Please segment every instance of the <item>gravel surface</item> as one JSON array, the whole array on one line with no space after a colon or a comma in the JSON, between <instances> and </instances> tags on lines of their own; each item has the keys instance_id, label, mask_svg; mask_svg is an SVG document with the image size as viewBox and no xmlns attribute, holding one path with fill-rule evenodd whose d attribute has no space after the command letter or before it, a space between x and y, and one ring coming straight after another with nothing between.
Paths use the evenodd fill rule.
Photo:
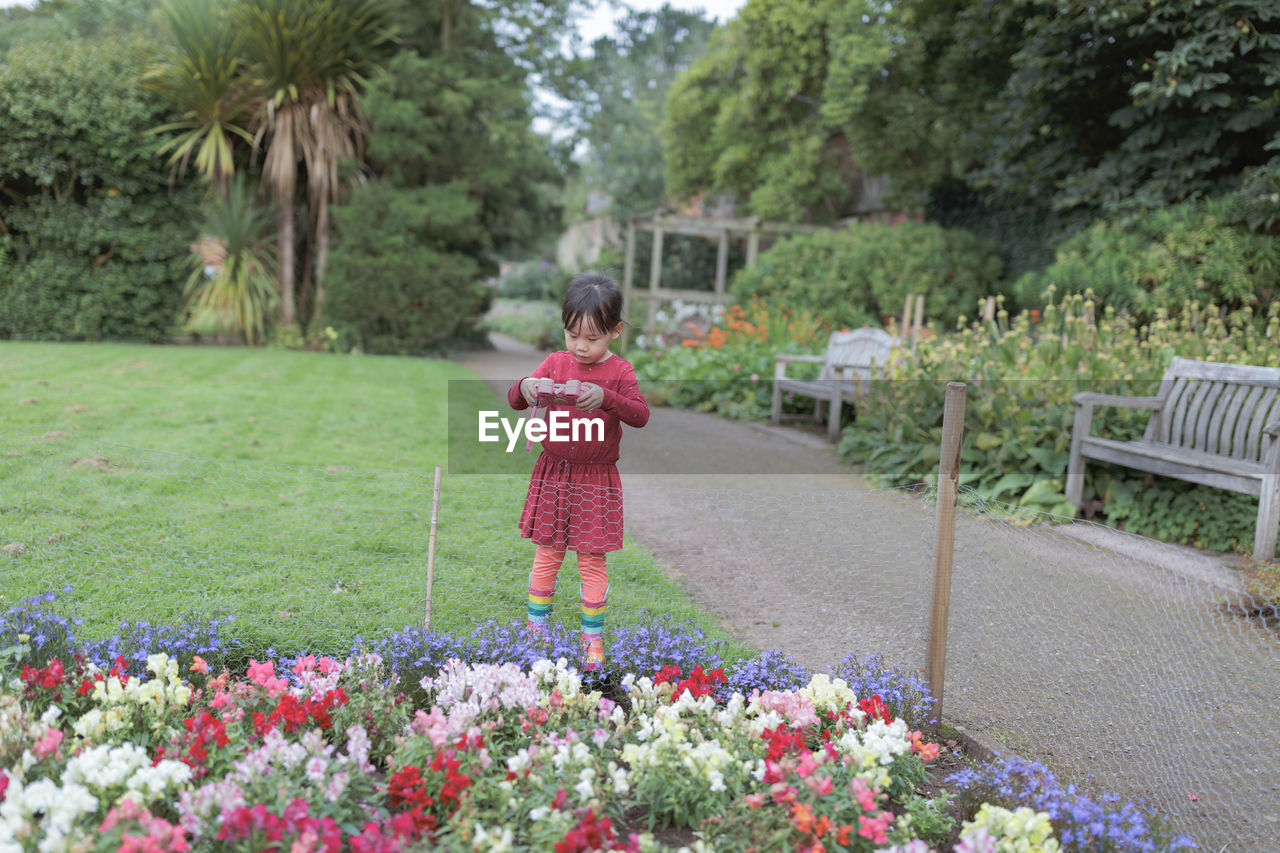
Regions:
<instances>
[{"instance_id":1,"label":"gravel surface","mask_svg":"<svg viewBox=\"0 0 1280 853\"><path fill-rule=\"evenodd\" d=\"M1080 522L1055 527L1018 525L984 512L962 512L957 524L942 717L996 746L1048 763L1063 778L1091 790L1144 798L1207 850L1280 850L1280 640L1275 632L1225 614L1219 603L1240 586L1226 560ZM625 431L621 458L628 530L727 630L761 648L781 649L812 669L830 668L848 654L879 654L896 667L923 669L934 567L934 506L905 491L872 489L814 432L724 421L711 415L656 408L646 429ZM496 335L497 350L469 354L462 363L501 390L537 365L543 354Z\"/></svg>"}]
</instances>

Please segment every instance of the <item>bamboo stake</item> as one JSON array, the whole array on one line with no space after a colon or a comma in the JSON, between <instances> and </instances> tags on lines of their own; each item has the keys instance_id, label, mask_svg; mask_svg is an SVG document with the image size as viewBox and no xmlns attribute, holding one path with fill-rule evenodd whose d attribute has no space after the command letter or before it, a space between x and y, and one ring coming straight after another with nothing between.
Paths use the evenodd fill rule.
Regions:
<instances>
[{"instance_id":1,"label":"bamboo stake","mask_svg":"<svg viewBox=\"0 0 1280 853\"><path fill-rule=\"evenodd\" d=\"M434 473L434 483L429 533L425 619L424 628L429 632L431 625L433 594L435 553L441 486L442 466L436 466Z\"/></svg>"},{"instance_id":2,"label":"bamboo stake","mask_svg":"<svg viewBox=\"0 0 1280 853\"><path fill-rule=\"evenodd\" d=\"M945 679L946 646L952 571L961 444L966 397L966 384L951 381L947 386L944 408L943 430L939 466L935 542L935 570L926 666L926 678L934 704L931 712L934 724L941 721Z\"/></svg>"},{"instance_id":3,"label":"bamboo stake","mask_svg":"<svg viewBox=\"0 0 1280 853\"><path fill-rule=\"evenodd\" d=\"M901 324L899 332L899 336L902 341L906 341L910 334L910 327L912 300L912 295L908 294L905 298Z\"/></svg>"}]
</instances>

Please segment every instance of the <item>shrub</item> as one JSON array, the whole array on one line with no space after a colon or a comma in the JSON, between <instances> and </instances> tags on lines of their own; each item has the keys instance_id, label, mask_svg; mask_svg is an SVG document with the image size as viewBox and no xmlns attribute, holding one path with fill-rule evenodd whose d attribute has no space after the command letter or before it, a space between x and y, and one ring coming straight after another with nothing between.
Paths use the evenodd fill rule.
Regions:
<instances>
[{"instance_id":1,"label":"shrub","mask_svg":"<svg viewBox=\"0 0 1280 853\"><path fill-rule=\"evenodd\" d=\"M1280 303L1273 304L1265 328L1246 308L1238 319L1223 319L1216 311L1187 308L1173 319L1160 316L1147 326L1109 308L1098 316L1091 300L1077 294L1010 318L1003 310L995 323L972 325L954 334L920 339L913 357L892 362L888 381L873 383L853 425L845 431L839 450L844 460L864 463L868 474L883 486L936 483L945 382L966 381L964 484L985 500L1011 504L1016 509L1070 516L1076 512L1063 495L1074 409L1071 398L1080 389L1132 395L1152 394L1172 356L1274 366L1279 358L1273 341L1280 327ZM1152 487L1167 491L1157 500L1134 498L1146 475L1092 464L1085 473L1084 501L1099 504L1103 514L1129 528L1215 548L1251 542L1253 524L1234 496L1210 489L1159 480ZM1143 410L1105 408L1105 435L1121 440L1139 438L1149 415ZM1176 507L1186 511L1179 518L1169 516Z\"/></svg>"},{"instance_id":2,"label":"shrub","mask_svg":"<svg viewBox=\"0 0 1280 853\"><path fill-rule=\"evenodd\" d=\"M999 291L1003 283L1003 266L993 246L965 230L913 222L892 225L875 223L853 224L844 229L797 236L780 241L759 257L756 267L742 270L734 278L732 291L743 302L753 294L796 310L808 310L834 328L857 327L901 314L907 295L924 293L928 316L948 326L980 298Z\"/></svg>"},{"instance_id":3,"label":"shrub","mask_svg":"<svg viewBox=\"0 0 1280 853\"><path fill-rule=\"evenodd\" d=\"M555 265L541 261L520 264L500 278L498 285L498 293L502 298L521 300L543 300L558 303L562 300L569 279L559 271Z\"/></svg>"},{"instance_id":4,"label":"shrub","mask_svg":"<svg viewBox=\"0 0 1280 853\"><path fill-rule=\"evenodd\" d=\"M1151 322L1161 310L1173 315L1189 304L1205 307L1212 304L1229 313L1248 307L1255 309L1280 296L1280 241L1272 235L1255 233L1238 221L1244 214L1231 199L1189 201L1158 211L1121 220L1101 220L1064 242L1055 252L1056 262L1043 271L1025 274L1015 284L1015 294L1023 304L1037 304L1046 288L1053 284L1059 294L1092 292L1099 305L1131 314L1140 322Z\"/></svg>"},{"instance_id":5,"label":"shrub","mask_svg":"<svg viewBox=\"0 0 1280 853\"><path fill-rule=\"evenodd\" d=\"M748 420L762 419L769 413L775 352L813 352L823 348L828 330L807 311L780 310L755 297L742 305L731 305L705 333L697 322L683 324L684 345L638 351L631 359L650 403L719 413L727 417Z\"/></svg>"},{"instance_id":6,"label":"shrub","mask_svg":"<svg viewBox=\"0 0 1280 853\"><path fill-rule=\"evenodd\" d=\"M478 339L477 327L492 298L492 291L483 284L479 261L433 236L426 230L434 217L465 216L468 200L442 192L416 192L385 185L369 186L354 193L348 205L334 210L335 247L328 261L323 325L332 326L345 339L354 341L364 352L386 354L421 354L443 350L452 343Z\"/></svg>"},{"instance_id":7,"label":"shrub","mask_svg":"<svg viewBox=\"0 0 1280 853\"><path fill-rule=\"evenodd\" d=\"M168 338L176 320L196 198L194 184L171 189L163 163L155 158L142 132L165 119L165 106L136 83L147 50L139 40L105 42L65 41L14 48L0 67L0 116L5 116L5 132L0 135L0 215L4 223L0 251L0 337L20 339L122 339L162 341Z\"/></svg>"}]
</instances>

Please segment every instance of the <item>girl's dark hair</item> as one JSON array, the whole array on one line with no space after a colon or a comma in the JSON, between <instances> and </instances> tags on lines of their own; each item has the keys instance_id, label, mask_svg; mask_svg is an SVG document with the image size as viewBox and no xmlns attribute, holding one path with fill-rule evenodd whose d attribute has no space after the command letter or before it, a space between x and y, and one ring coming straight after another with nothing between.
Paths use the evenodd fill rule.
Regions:
<instances>
[{"instance_id":1,"label":"girl's dark hair","mask_svg":"<svg viewBox=\"0 0 1280 853\"><path fill-rule=\"evenodd\" d=\"M608 334L622 322L622 295L616 282L607 276L596 273L582 273L569 283L562 307L562 322L564 328L571 329L583 322L592 330L600 334Z\"/></svg>"}]
</instances>

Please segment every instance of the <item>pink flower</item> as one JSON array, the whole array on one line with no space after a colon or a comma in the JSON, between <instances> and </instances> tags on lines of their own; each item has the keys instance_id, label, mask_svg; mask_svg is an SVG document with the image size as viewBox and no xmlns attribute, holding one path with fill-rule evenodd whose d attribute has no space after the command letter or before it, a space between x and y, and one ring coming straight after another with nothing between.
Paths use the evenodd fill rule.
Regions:
<instances>
[{"instance_id":1,"label":"pink flower","mask_svg":"<svg viewBox=\"0 0 1280 853\"><path fill-rule=\"evenodd\" d=\"M275 676L274 671L274 663L270 661L259 663L255 659L251 659L248 669L248 675L251 681L264 689L269 695L276 695L284 693L287 689L287 682Z\"/></svg>"},{"instance_id":2,"label":"pink flower","mask_svg":"<svg viewBox=\"0 0 1280 853\"><path fill-rule=\"evenodd\" d=\"M879 812L874 818L863 816L859 817L859 836L869 839L875 844L884 844L887 840L886 832L893 819L892 812Z\"/></svg>"},{"instance_id":3,"label":"pink flower","mask_svg":"<svg viewBox=\"0 0 1280 853\"><path fill-rule=\"evenodd\" d=\"M803 779L810 777L818 767L818 763L814 760L814 756L812 752L805 752L800 758L799 762L795 770L796 774Z\"/></svg>"},{"instance_id":4,"label":"pink flower","mask_svg":"<svg viewBox=\"0 0 1280 853\"><path fill-rule=\"evenodd\" d=\"M63 739L63 733L58 729L54 728L50 728L42 738L34 745L33 750L38 760L43 760L53 755L57 750Z\"/></svg>"},{"instance_id":5,"label":"pink flower","mask_svg":"<svg viewBox=\"0 0 1280 853\"><path fill-rule=\"evenodd\" d=\"M327 676L336 670L340 669L341 664L329 657L325 656L319 659L318 666L322 674Z\"/></svg>"},{"instance_id":6,"label":"pink flower","mask_svg":"<svg viewBox=\"0 0 1280 853\"><path fill-rule=\"evenodd\" d=\"M762 794L749 794L744 797L744 799L749 808L755 809L760 808L763 806L766 797Z\"/></svg>"},{"instance_id":7,"label":"pink flower","mask_svg":"<svg viewBox=\"0 0 1280 853\"><path fill-rule=\"evenodd\" d=\"M876 807L876 790L868 785L868 783L862 777L855 777L851 782L850 787L853 794L864 811L874 811Z\"/></svg>"},{"instance_id":8,"label":"pink flower","mask_svg":"<svg viewBox=\"0 0 1280 853\"><path fill-rule=\"evenodd\" d=\"M754 382L759 381L759 374L757 373L752 373L750 378Z\"/></svg>"},{"instance_id":9,"label":"pink flower","mask_svg":"<svg viewBox=\"0 0 1280 853\"><path fill-rule=\"evenodd\" d=\"M313 654L298 658L292 670L296 674L301 675L312 670L316 667L316 659Z\"/></svg>"},{"instance_id":10,"label":"pink flower","mask_svg":"<svg viewBox=\"0 0 1280 853\"><path fill-rule=\"evenodd\" d=\"M820 797L828 795L834 790L834 786L829 776L812 776L804 780L806 785L815 795Z\"/></svg>"},{"instance_id":11,"label":"pink flower","mask_svg":"<svg viewBox=\"0 0 1280 853\"><path fill-rule=\"evenodd\" d=\"M193 657L193 663L189 670L202 674L207 675L208 671L208 663L198 655Z\"/></svg>"}]
</instances>

